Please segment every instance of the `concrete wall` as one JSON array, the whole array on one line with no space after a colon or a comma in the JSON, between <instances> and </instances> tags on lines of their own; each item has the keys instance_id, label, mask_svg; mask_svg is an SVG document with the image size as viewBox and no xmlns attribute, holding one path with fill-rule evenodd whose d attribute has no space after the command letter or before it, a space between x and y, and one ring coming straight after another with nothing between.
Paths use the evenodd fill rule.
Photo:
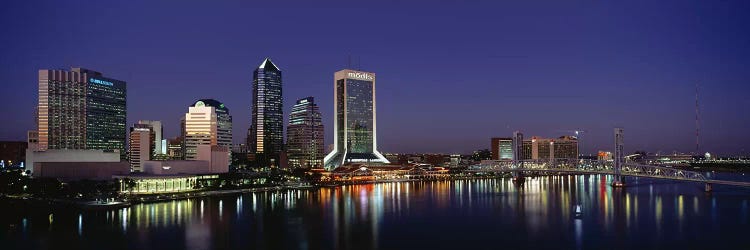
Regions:
<instances>
[{"instance_id":1,"label":"concrete wall","mask_svg":"<svg viewBox=\"0 0 750 250\"><path fill-rule=\"evenodd\" d=\"M70 163L91 162L120 162L120 156L119 152L104 152L101 150L69 150L63 149L57 150L35 151L28 149L26 151L26 169L36 173L35 165L38 163L47 162L54 162L61 163L66 162Z\"/></svg>"},{"instance_id":2,"label":"concrete wall","mask_svg":"<svg viewBox=\"0 0 750 250\"><path fill-rule=\"evenodd\" d=\"M64 181L74 181L87 179L92 180L107 180L111 179L113 175L125 175L130 173L130 165L126 162L121 162L116 162L36 162L33 174L34 178L55 178ZM119 154L116 155L119 161Z\"/></svg>"},{"instance_id":3,"label":"concrete wall","mask_svg":"<svg viewBox=\"0 0 750 250\"><path fill-rule=\"evenodd\" d=\"M188 174L204 174L209 173L209 167L210 163L208 161L198 160L172 160L168 161L147 161L144 163L143 170L144 173L152 175L165 175Z\"/></svg>"},{"instance_id":4,"label":"concrete wall","mask_svg":"<svg viewBox=\"0 0 750 250\"><path fill-rule=\"evenodd\" d=\"M230 153L228 148L223 146L209 145L198 145L197 160L209 161L209 168L207 173L224 173L228 172L229 160Z\"/></svg>"}]
</instances>

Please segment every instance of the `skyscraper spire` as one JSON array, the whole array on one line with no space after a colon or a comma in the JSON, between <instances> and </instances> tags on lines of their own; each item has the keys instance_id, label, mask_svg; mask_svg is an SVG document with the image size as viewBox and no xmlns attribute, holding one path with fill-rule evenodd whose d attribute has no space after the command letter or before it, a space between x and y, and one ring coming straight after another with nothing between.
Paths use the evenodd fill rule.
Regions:
<instances>
[{"instance_id":1,"label":"skyscraper spire","mask_svg":"<svg viewBox=\"0 0 750 250\"><path fill-rule=\"evenodd\" d=\"M282 87L282 73L278 66L273 63L269 58L265 58L258 68L254 70L252 88L253 101L251 111L251 126L248 132L248 153L258 167L267 167L271 165L279 166L280 155L283 144L283 110Z\"/></svg>"}]
</instances>

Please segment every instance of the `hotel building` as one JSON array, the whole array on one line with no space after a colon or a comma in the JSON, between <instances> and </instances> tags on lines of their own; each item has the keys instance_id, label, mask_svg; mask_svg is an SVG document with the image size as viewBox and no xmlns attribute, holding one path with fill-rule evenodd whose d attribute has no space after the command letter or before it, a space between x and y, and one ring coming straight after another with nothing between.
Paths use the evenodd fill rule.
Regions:
<instances>
[{"instance_id":1,"label":"hotel building","mask_svg":"<svg viewBox=\"0 0 750 250\"><path fill-rule=\"evenodd\" d=\"M38 79L39 86L38 117L39 150L56 149L95 149L110 152L118 151L121 159L125 159L126 121L126 82L112 78L104 77L102 73L82 68L72 68L71 71L61 70L39 70Z\"/></svg>"}]
</instances>

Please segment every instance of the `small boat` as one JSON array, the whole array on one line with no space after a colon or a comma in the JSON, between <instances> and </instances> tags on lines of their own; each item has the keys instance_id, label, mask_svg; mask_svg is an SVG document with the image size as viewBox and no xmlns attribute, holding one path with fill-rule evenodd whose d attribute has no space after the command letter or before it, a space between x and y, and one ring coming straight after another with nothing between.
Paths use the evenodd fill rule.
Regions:
<instances>
[{"instance_id":1,"label":"small boat","mask_svg":"<svg viewBox=\"0 0 750 250\"><path fill-rule=\"evenodd\" d=\"M576 205L575 210L575 218L580 219L582 216L582 212L581 207L580 205Z\"/></svg>"}]
</instances>

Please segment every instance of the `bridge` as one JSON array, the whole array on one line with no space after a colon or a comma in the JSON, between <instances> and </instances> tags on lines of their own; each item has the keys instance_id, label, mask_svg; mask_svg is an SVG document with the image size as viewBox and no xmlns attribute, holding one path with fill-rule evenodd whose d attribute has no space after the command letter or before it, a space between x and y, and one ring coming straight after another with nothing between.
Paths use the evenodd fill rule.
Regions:
<instances>
[{"instance_id":1,"label":"bridge","mask_svg":"<svg viewBox=\"0 0 750 250\"><path fill-rule=\"evenodd\" d=\"M463 172L470 173L512 173L514 177L532 173L561 174L600 174L617 175L613 161L588 160L570 159L553 159L549 160L496 161L485 162L481 164L472 166ZM699 172L667 167L630 163L623 163L620 168L619 175L624 176L649 178L700 183L705 184L705 190L708 192L713 190L712 184L716 184L733 186L750 187L750 182L745 182L721 180L709 179ZM623 186L622 181L613 183L613 186Z\"/></svg>"}]
</instances>

